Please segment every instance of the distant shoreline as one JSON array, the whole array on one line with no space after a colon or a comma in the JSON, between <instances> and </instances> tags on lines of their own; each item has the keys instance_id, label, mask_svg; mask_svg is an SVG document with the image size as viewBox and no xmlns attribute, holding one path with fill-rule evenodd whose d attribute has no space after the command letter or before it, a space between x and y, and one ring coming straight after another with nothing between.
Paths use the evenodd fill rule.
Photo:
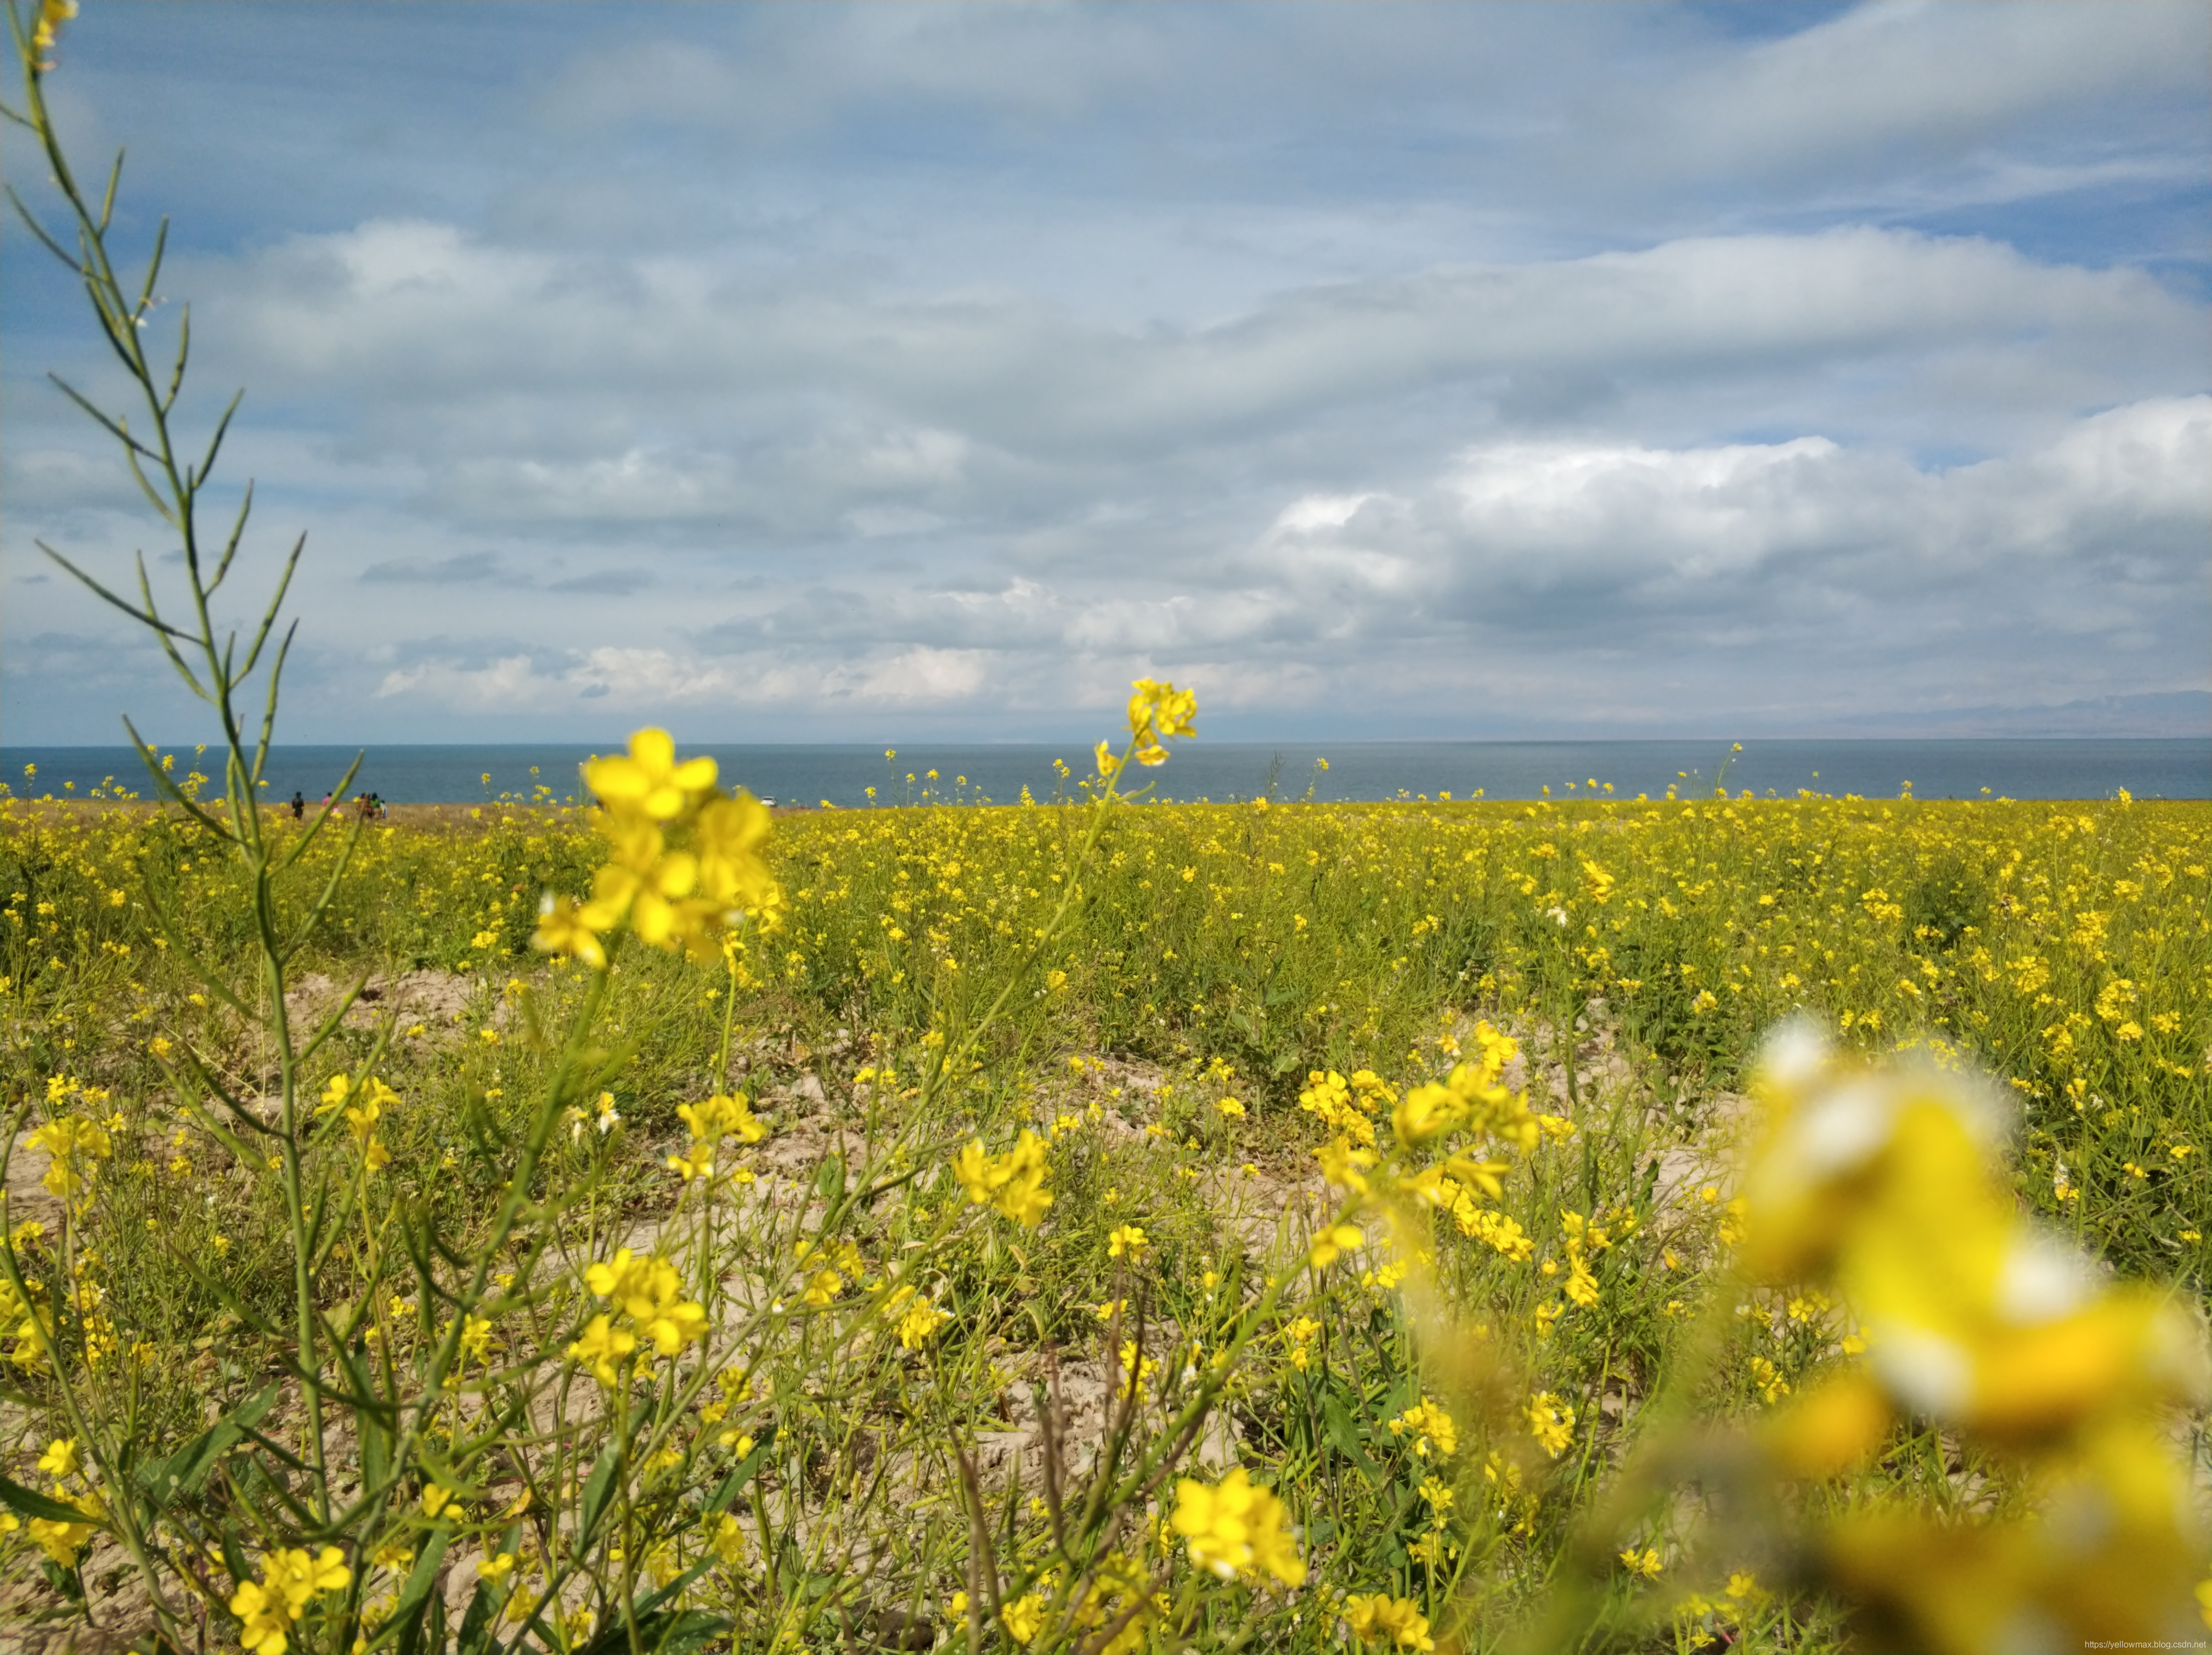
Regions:
<instances>
[{"instance_id":1,"label":"distant shoreline","mask_svg":"<svg viewBox=\"0 0 2212 1655\"><path fill-rule=\"evenodd\" d=\"M2141 798L2212 799L2212 732L2198 737L2020 738L1705 741L1419 741L1275 744L1206 740L1180 746L1170 764L1130 778L1169 799L1231 802L1261 796L1340 801L1485 797L1494 800L1605 796L1709 794L1723 776L1730 794L1929 798L2109 799L2124 790ZM1079 794L1083 778L1096 775L1088 744L722 745L682 741L681 751L714 758L722 782L787 806L856 807L897 802L1014 803ZM351 793L371 792L398 806L466 806L576 797L580 763L612 743L276 747L268 761L268 797L319 799L362 758ZM16 794L88 797L108 786L143 797L152 790L129 747L0 747L0 779ZM211 794L222 781L213 755L174 751L174 776L199 769Z\"/></svg>"}]
</instances>

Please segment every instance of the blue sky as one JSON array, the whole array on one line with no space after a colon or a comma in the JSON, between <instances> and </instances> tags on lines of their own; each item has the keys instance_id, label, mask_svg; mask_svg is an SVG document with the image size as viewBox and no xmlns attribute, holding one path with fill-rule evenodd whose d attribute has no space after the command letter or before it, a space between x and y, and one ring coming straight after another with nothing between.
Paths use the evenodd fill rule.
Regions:
<instances>
[{"instance_id":1,"label":"blue sky","mask_svg":"<svg viewBox=\"0 0 2212 1655\"><path fill-rule=\"evenodd\" d=\"M2106 697L2120 733L2212 683L2212 9L2196 4L951 6L88 4L49 89L81 165L127 145L123 244L173 218L163 326L191 303L198 413L247 388L224 476L256 478L261 563L308 532L285 728L295 740L604 739L652 719L691 740L1067 738L1094 731L1141 672L1195 685L1212 733L1254 739L1922 732ZM110 572L163 546L117 465L42 375L109 386L79 299L18 232L0 264L0 733L11 744L111 740L121 710L176 739L194 719L149 644L44 566L34 537ZM0 157L35 204L40 178L12 138Z\"/></svg>"}]
</instances>

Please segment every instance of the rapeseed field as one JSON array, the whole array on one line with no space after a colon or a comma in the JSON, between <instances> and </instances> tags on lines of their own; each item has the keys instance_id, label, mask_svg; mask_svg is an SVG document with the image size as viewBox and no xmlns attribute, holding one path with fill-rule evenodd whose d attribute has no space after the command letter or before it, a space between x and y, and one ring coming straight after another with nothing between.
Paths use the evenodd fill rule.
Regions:
<instances>
[{"instance_id":1,"label":"rapeseed field","mask_svg":"<svg viewBox=\"0 0 2212 1655\"><path fill-rule=\"evenodd\" d=\"M1934 1647L2006 1647L2023 1625L2166 1628L2203 1571L2197 1313L2205 1266L2209 822L2193 806L1678 798L1528 804L1149 806L1106 795L1024 806L765 814L649 733L592 778L607 813L498 800L445 827L264 824L290 867L269 916L281 936L345 873L288 977L299 1104L287 1139L266 1010L200 974L252 953L256 906L235 852L177 806L1 802L6 1094L14 1108L11 1476L59 1511L9 1532L20 1615L151 1616L149 1574L185 1638L335 1647L410 1624L418 1646L639 1647L1152 1647L1831 1646L1887 1625ZM1781 1171L1793 1110L1873 1141L1828 1190ZM2170 1495L2130 1530L2066 1539L2045 1508L2104 1488ZM292 1311L303 1261L329 1403L318 1461ZM2005 1322L2000 1276L2041 1269L2061 1311ZM622 818L611 764L637 771L639 813Z\"/></svg>"},{"instance_id":2,"label":"rapeseed field","mask_svg":"<svg viewBox=\"0 0 2212 1655\"><path fill-rule=\"evenodd\" d=\"M187 448L177 414L189 335L153 354L161 245L126 285L107 246L116 195L78 187L43 96L71 0L8 9L24 80L18 119L41 147L64 216L29 227L77 276L131 392L126 407L70 391L112 438L177 547L180 589L57 563L150 631L212 727L189 757L139 741L145 776L57 801L27 772L0 799L0 1646L41 1651L673 1655L696 1651L2003 1650L2199 1640L2209 1623L2204 1290L2212 1092L2212 819L2201 806L1754 800L1702 785L1629 800L1590 777L1546 803L1153 805L1145 784L1198 729L1196 696L1152 678L1053 800L771 815L655 728L583 768L578 811L538 790L416 825L266 807L295 543L250 638L218 625L253 501L215 529L201 515L229 414Z\"/></svg>"}]
</instances>

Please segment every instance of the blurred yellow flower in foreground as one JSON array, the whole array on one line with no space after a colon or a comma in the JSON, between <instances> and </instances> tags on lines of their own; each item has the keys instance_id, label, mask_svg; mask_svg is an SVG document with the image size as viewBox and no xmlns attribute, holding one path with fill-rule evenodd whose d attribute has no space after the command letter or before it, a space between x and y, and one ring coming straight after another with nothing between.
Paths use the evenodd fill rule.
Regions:
<instances>
[{"instance_id":1,"label":"blurred yellow flower in foreground","mask_svg":"<svg viewBox=\"0 0 2212 1655\"><path fill-rule=\"evenodd\" d=\"M1179 1479L1172 1529L1185 1538L1193 1565L1210 1570L1224 1580L1241 1576L1255 1579L1264 1573L1289 1588L1303 1584L1307 1572L1289 1530L1286 1510L1267 1488L1252 1484L1242 1468L1231 1470L1218 1485L1209 1486L1191 1479Z\"/></svg>"},{"instance_id":2,"label":"blurred yellow flower in foreground","mask_svg":"<svg viewBox=\"0 0 2212 1655\"><path fill-rule=\"evenodd\" d=\"M2203 1406L2207 1378L2200 1334L2181 1310L2151 1288L2105 1286L2072 1248L2023 1217L2003 1171L2004 1105L1993 1087L1936 1063L1873 1068L1843 1062L1810 1028L1794 1025L1771 1043L1759 1086L1767 1123L1746 1171L1741 1267L1769 1285L1831 1284L1861 1326L1866 1363L1826 1382L1778 1416L1765 1439L1782 1467L1805 1476L1838 1476L1875 1453L1898 1417L1918 1417L2009 1459L2034 1508L2027 1519L1966 1518L1926 1512L1901 1500L1860 1506L1816 1537L1815 1548L1835 1585L1872 1603L1923 1648L1955 1650L2189 1637L2204 1547L2185 1469L2166 1443L2163 1415L2177 1406Z\"/></svg>"},{"instance_id":3,"label":"blurred yellow flower in foreground","mask_svg":"<svg viewBox=\"0 0 2212 1655\"><path fill-rule=\"evenodd\" d=\"M52 54L58 40L61 24L78 15L78 0L41 0L32 33L32 52L37 67L41 73L51 71L54 66ZM26 776L35 776L35 766L25 765Z\"/></svg>"},{"instance_id":4,"label":"blurred yellow flower in foreground","mask_svg":"<svg viewBox=\"0 0 2212 1655\"><path fill-rule=\"evenodd\" d=\"M2105 1289L2072 1248L2024 1220L2001 1171L2002 1104L1993 1089L1931 1066L1876 1073L1835 1066L1806 1031L1794 1029L1775 1044L1761 1086L1769 1113L1765 1136L1747 1173L1747 1219L1739 1257L1754 1278L1780 1285L1825 1278L1839 1286L1869 1338L1872 1372L1899 1409L2011 1442L2027 1443L2062 1434L2115 1404L2193 1401L2205 1391L2203 1351L2188 1322L2159 1294L2138 1288Z\"/></svg>"}]
</instances>

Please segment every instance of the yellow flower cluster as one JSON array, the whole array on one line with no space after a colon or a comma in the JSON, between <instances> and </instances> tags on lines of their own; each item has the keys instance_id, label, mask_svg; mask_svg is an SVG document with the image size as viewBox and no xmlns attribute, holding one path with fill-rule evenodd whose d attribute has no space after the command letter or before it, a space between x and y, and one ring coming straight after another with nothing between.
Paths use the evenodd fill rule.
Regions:
<instances>
[{"instance_id":1,"label":"yellow flower cluster","mask_svg":"<svg viewBox=\"0 0 2212 1655\"><path fill-rule=\"evenodd\" d=\"M1090 1590L1073 1608L1068 1622L1075 1631L1096 1633L1116 1626L1120 1629L1101 1642L1095 1637L1076 1646L1097 1655L1134 1655L1147 1646L1155 1603L1149 1592L1150 1582L1142 1567L1121 1553L1109 1552L1094 1567Z\"/></svg>"},{"instance_id":2,"label":"yellow flower cluster","mask_svg":"<svg viewBox=\"0 0 2212 1655\"><path fill-rule=\"evenodd\" d=\"M1326 1128L1369 1148L1376 1142L1372 1118L1385 1102L1395 1102L1395 1093L1372 1071L1361 1069L1348 1080L1337 1071L1311 1071L1298 1099L1300 1108L1317 1117Z\"/></svg>"},{"instance_id":3,"label":"yellow flower cluster","mask_svg":"<svg viewBox=\"0 0 2212 1655\"><path fill-rule=\"evenodd\" d=\"M1417 1457L1426 1457L1433 1452L1437 1458L1449 1458L1457 1451L1456 1425L1449 1412L1441 1405L1425 1396L1420 1402L1388 1422L1392 1437L1410 1439L1411 1450Z\"/></svg>"},{"instance_id":4,"label":"yellow flower cluster","mask_svg":"<svg viewBox=\"0 0 2212 1655\"><path fill-rule=\"evenodd\" d=\"M1518 1051L1514 1043L1483 1025L1478 1028L1478 1037L1486 1037L1482 1060L1475 1064L1457 1064L1443 1083L1429 1083L1411 1089L1399 1103L1393 1117L1393 1131L1401 1144L1414 1145L1446 1130L1464 1130L1528 1151L1534 1148L1544 1131L1540 1119L1528 1110L1525 1093L1513 1093L1498 1082L1499 1070ZM1462 1181L1482 1183L1481 1177Z\"/></svg>"},{"instance_id":5,"label":"yellow flower cluster","mask_svg":"<svg viewBox=\"0 0 2212 1655\"><path fill-rule=\"evenodd\" d=\"M1574 1212L1562 1210L1561 1226L1565 1236L1570 1274L1562 1291L1567 1299L1584 1309L1596 1305L1600 1297L1599 1287L1589 1262L1589 1256L1603 1251L1612 1244L1605 1228Z\"/></svg>"},{"instance_id":6,"label":"yellow flower cluster","mask_svg":"<svg viewBox=\"0 0 2212 1655\"><path fill-rule=\"evenodd\" d=\"M41 1301L46 1291L44 1282L27 1278L24 1287L32 1296L28 1301L17 1295L13 1282L0 1278L0 1337L14 1337L16 1345L9 1360L14 1366L28 1369L38 1361L53 1328L52 1314ZM43 1226L36 1220L27 1220L10 1231L9 1240L21 1262L25 1248L43 1236Z\"/></svg>"},{"instance_id":7,"label":"yellow flower cluster","mask_svg":"<svg viewBox=\"0 0 2212 1655\"><path fill-rule=\"evenodd\" d=\"M1436 1648L1428 1621L1413 1600L1379 1593L1346 1596L1338 1608L1346 1630L1358 1642L1395 1649L1431 1652Z\"/></svg>"},{"instance_id":8,"label":"yellow flower cluster","mask_svg":"<svg viewBox=\"0 0 2212 1655\"><path fill-rule=\"evenodd\" d=\"M1188 1478L1177 1481L1177 1506L1170 1521L1174 1531L1185 1538L1192 1563L1224 1579L1257 1579L1263 1574L1290 1588L1304 1582L1307 1568L1297 1551L1285 1507L1268 1488L1251 1483L1242 1468L1231 1470L1218 1484L1210 1486Z\"/></svg>"},{"instance_id":9,"label":"yellow flower cluster","mask_svg":"<svg viewBox=\"0 0 2212 1655\"><path fill-rule=\"evenodd\" d=\"M910 1351L921 1349L933 1339L942 1326L951 1317L930 1299L915 1297L896 1323L895 1330L902 1348ZM901 1289L902 1293L911 1294L911 1289Z\"/></svg>"},{"instance_id":10,"label":"yellow flower cluster","mask_svg":"<svg viewBox=\"0 0 2212 1655\"><path fill-rule=\"evenodd\" d=\"M1048 1169L1046 1146L1034 1133L1024 1129L1013 1148L997 1157L988 1154L980 1141L972 1141L956 1154L952 1171L975 1205L990 1204L1003 1215L1030 1228L1039 1223L1054 1197L1043 1189Z\"/></svg>"},{"instance_id":11,"label":"yellow flower cluster","mask_svg":"<svg viewBox=\"0 0 2212 1655\"><path fill-rule=\"evenodd\" d=\"M325 1088L316 1111L319 1117L343 1108L349 1131L362 1153L365 1170L374 1173L387 1165L391 1156L375 1130L386 1105L398 1103L398 1095L377 1077L370 1076L356 1088L349 1074L334 1074Z\"/></svg>"},{"instance_id":12,"label":"yellow flower cluster","mask_svg":"<svg viewBox=\"0 0 2212 1655\"><path fill-rule=\"evenodd\" d=\"M743 916L775 907L781 894L761 854L770 828L767 809L746 793L731 796L717 789L715 761L704 757L678 763L672 739L663 730L647 727L632 735L628 755L594 759L585 767L584 781L600 802L592 821L610 846L610 859L595 874L592 898L581 904L556 893L544 897L534 946L605 966L603 936L626 921L641 941L664 951L684 950L702 961L715 958L715 933ZM688 832L687 847L671 843Z\"/></svg>"},{"instance_id":13,"label":"yellow flower cluster","mask_svg":"<svg viewBox=\"0 0 2212 1655\"><path fill-rule=\"evenodd\" d=\"M32 34L32 47L34 64L40 73L51 72L54 66L52 54L63 23L75 17L78 12L78 0L40 0ZM27 766L27 773L30 773L33 768Z\"/></svg>"},{"instance_id":14,"label":"yellow flower cluster","mask_svg":"<svg viewBox=\"0 0 2212 1655\"><path fill-rule=\"evenodd\" d=\"M1141 678L1135 681L1127 710L1131 733L1137 743L1133 756L1141 765L1155 766L1166 762L1169 755L1160 738L1194 738L1196 733L1194 722L1198 709L1194 692L1177 690L1171 684Z\"/></svg>"},{"instance_id":15,"label":"yellow flower cluster","mask_svg":"<svg viewBox=\"0 0 2212 1655\"><path fill-rule=\"evenodd\" d=\"M1513 1262L1527 1262L1533 1255L1534 1241L1510 1215L1476 1207L1466 1191L1455 1184L1446 1205L1462 1234L1481 1242Z\"/></svg>"},{"instance_id":16,"label":"yellow flower cluster","mask_svg":"<svg viewBox=\"0 0 2212 1655\"><path fill-rule=\"evenodd\" d=\"M1533 1396L1526 1409L1531 1432L1548 1456L1556 1459L1572 1441L1577 1414L1572 1407L1547 1390Z\"/></svg>"},{"instance_id":17,"label":"yellow flower cluster","mask_svg":"<svg viewBox=\"0 0 2212 1655\"><path fill-rule=\"evenodd\" d=\"M711 1177L715 1171L715 1157L722 1139L734 1136L746 1145L761 1141L768 1135L767 1126L752 1115L749 1100L742 1096L715 1093L697 1104L680 1104L677 1114L689 1129L691 1141L686 1153L667 1156L665 1164L688 1183L696 1177Z\"/></svg>"},{"instance_id":18,"label":"yellow flower cluster","mask_svg":"<svg viewBox=\"0 0 2212 1655\"><path fill-rule=\"evenodd\" d=\"M68 1483L82 1475L81 1457L76 1439L52 1439L38 1462L38 1469L54 1479L51 1490L52 1499L83 1512L86 1521L33 1518L27 1526L30 1538L58 1567L70 1569L91 1536L95 1524L106 1515L95 1491L89 1487L73 1493ZM15 1519L9 1515L0 1532L15 1526Z\"/></svg>"},{"instance_id":19,"label":"yellow flower cluster","mask_svg":"<svg viewBox=\"0 0 2212 1655\"><path fill-rule=\"evenodd\" d=\"M313 1557L304 1549L283 1549L264 1557L262 1580L240 1585L228 1606L242 1623L239 1640L249 1655L285 1655L293 1624L301 1619L313 1597L348 1586L353 1576L338 1549L326 1546Z\"/></svg>"},{"instance_id":20,"label":"yellow flower cluster","mask_svg":"<svg viewBox=\"0 0 2212 1655\"><path fill-rule=\"evenodd\" d=\"M88 1196L97 1164L112 1157L112 1142L107 1129L98 1122L76 1117L66 1117L35 1129L25 1141L28 1147L47 1153L52 1159L40 1182L48 1193L64 1202L78 1202Z\"/></svg>"},{"instance_id":21,"label":"yellow flower cluster","mask_svg":"<svg viewBox=\"0 0 2212 1655\"><path fill-rule=\"evenodd\" d=\"M594 1295L613 1302L613 1312L594 1315L567 1353L571 1360L590 1365L601 1384L611 1387L619 1382L618 1365L638 1349L641 1339L651 1341L659 1356L672 1357L704 1336L708 1328L704 1310L699 1303L681 1299L680 1280L672 1263L659 1256L635 1256L624 1247L611 1261L592 1264L586 1272L586 1284Z\"/></svg>"}]
</instances>

